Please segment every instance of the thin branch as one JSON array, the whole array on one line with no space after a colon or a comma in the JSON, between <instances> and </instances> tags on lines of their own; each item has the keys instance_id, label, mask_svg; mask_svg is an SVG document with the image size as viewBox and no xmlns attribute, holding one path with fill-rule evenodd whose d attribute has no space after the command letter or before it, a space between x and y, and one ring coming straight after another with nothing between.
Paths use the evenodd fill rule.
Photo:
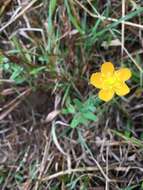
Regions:
<instances>
[{"instance_id":1,"label":"thin branch","mask_svg":"<svg viewBox=\"0 0 143 190\"><path fill-rule=\"evenodd\" d=\"M61 176L68 175L72 173L83 172L92 172L99 171L99 168L97 167L79 167L81 168L70 169L70 173L69 170L66 170L55 173L49 176L43 177L41 180L41 182L43 182L51 180L57 178ZM142 172L143 172L143 168L137 167L120 167L120 166L118 167L114 165L110 166L109 170L124 171L130 170L131 169L135 169L135 170L137 169L141 171ZM106 167L103 167L103 170L106 170ZM109 182L113 181L111 180L107 181Z\"/></svg>"},{"instance_id":2,"label":"thin branch","mask_svg":"<svg viewBox=\"0 0 143 190\"><path fill-rule=\"evenodd\" d=\"M118 22L120 20L113 18L107 17L99 15L96 15L92 13L81 3L77 0L74 0L77 4L87 12L91 17L98 18L102 20L105 20L114 22ZM123 24L135 27L142 29L143 29L143 25L138 24L126 21L121 21L121 23L125 23Z\"/></svg>"},{"instance_id":3,"label":"thin branch","mask_svg":"<svg viewBox=\"0 0 143 190\"><path fill-rule=\"evenodd\" d=\"M13 17L3 26L0 28L0 32L1 32L14 22L26 12L36 1L37 3L37 0L34 0L29 3L28 4L24 9L13 18Z\"/></svg>"}]
</instances>

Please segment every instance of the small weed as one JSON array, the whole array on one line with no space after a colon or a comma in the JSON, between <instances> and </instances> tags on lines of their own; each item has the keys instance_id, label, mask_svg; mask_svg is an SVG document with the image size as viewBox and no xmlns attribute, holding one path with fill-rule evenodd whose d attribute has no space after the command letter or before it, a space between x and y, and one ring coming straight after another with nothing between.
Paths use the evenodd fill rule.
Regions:
<instances>
[{"instance_id":1,"label":"small weed","mask_svg":"<svg viewBox=\"0 0 143 190\"><path fill-rule=\"evenodd\" d=\"M98 118L97 117L95 113L97 105L98 105L100 101L97 99L92 98L94 97L90 97L84 102L82 102L78 99L74 99L72 103L69 97L67 101L66 102L66 108L62 110L62 114L67 115L67 114L71 114L72 115L72 119L70 125L72 128L76 128L78 125L82 124L87 126L90 120L96 122Z\"/></svg>"}]
</instances>

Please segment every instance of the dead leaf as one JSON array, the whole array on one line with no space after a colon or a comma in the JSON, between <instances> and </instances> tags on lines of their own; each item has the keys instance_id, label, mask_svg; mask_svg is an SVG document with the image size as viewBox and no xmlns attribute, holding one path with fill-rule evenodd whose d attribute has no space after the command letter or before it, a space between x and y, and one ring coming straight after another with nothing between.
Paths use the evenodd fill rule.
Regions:
<instances>
[{"instance_id":1,"label":"dead leaf","mask_svg":"<svg viewBox=\"0 0 143 190\"><path fill-rule=\"evenodd\" d=\"M110 42L104 41L103 42L101 45L102 47L107 48L111 46L121 46L121 43L119 39L114 39L116 40L111 40Z\"/></svg>"},{"instance_id":2,"label":"dead leaf","mask_svg":"<svg viewBox=\"0 0 143 190\"><path fill-rule=\"evenodd\" d=\"M55 110L51 112L47 115L47 116L45 120L46 124L48 122L50 122L61 112L59 110Z\"/></svg>"}]
</instances>

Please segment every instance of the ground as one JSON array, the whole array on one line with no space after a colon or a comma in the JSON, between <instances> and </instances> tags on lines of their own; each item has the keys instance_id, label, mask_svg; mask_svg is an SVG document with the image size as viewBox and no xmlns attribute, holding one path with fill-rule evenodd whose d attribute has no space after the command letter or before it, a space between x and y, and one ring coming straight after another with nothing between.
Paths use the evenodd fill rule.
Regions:
<instances>
[{"instance_id":1,"label":"ground","mask_svg":"<svg viewBox=\"0 0 143 190\"><path fill-rule=\"evenodd\" d=\"M1 0L0 9L0 190L107 190L143 190L143 83L143 2L139 0L62 0ZM105 102L99 99L98 94L98 90L89 83L91 74L100 71L101 65L105 62L112 62L116 69L125 68L129 68L132 73L131 79L127 81L130 91L129 95L123 96L115 96L112 100Z\"/></svg>"}]
</instances>

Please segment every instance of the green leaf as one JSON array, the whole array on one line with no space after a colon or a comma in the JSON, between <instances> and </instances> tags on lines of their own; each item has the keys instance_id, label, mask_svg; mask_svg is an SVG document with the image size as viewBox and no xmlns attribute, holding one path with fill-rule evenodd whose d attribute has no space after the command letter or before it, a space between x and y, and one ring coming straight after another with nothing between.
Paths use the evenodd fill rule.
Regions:
<instances>
[{"instance_id":1,"label":"green leaf","mask_svg":"<svg viewBox=\"0 0 143 190\"><path fill-rule=\"evenodd\" d=\"M68 108L67 109L69 113L74 114L76 111L73 105L69 104Z\"/></svg>"},{"instance_id":2,"label":"green leaf","mask_svg":"<svg viewBox=\"0 0 143 190\"><path fill-rule=\"evenodd\" d=\"M80 122L79 118L75 116L72 120L70 125L71 125L72 128L76 128L80 123Z\"/></svg>"},{"instance_id":3,"label":"green leaf","mask_svg":"<svg viewBox=\"0 0 143 190\"><path fill-rule=\"evenodd\" d=\"M80 100L76 99L73 100L73 101L76 106L78 109L78 110L82 110L80 109L83 108L83 104Z\"/></svg>"},{"instance_id":4,"label":"green leaf","mask_svg":"<svg viewBox=\"0 0 143 190\"><path fill-rule=\"evenodd\" d=\"M141 132L140 136L140 140L143 140L143 132Z\"/></svg>"},{"instance_id":5,"label":"green leaf","mask_svg":"<svg viewBox=\"0 0 143 190\"><path fill-rule=\"evenodd\" d=\"M131 132L127 130L126 129L125 133L124 133L127 138L130 138L131 136Z\"/></svg>"},{"instance_id":6,"label":"green leaf","mask_svg":"<svg viewBox=\"0 0 143 190\"><path fill-rule=\"evenodd\" d=\"M57 0L51 0L49 6L49 15L51 18L55 10L57 4Z\"/></svg>"},{"instance_id":7,"label":"green leaf","mask_svg":"<svg viewBox=\"0 0 143 190\"><path fill-rule=\"evenodd\" d=\"M88 109L90 111L94 112L96 109L96 107L95 107L93 99L89 98L84 104L84 107Z\"/></svg>"},{"instance_id":8,"label":"green leaf","mask_svg":"<svg viewBox=\"0 0 143 190\"><path fill-rule=\"evenodd\" d=\"M21 67L14 67L13 73L12 74L10 78L14 80L23 72L23 68Z\"/></svg>"},{"instance_id":9,"label":"green leaf","mask_svg":"<svg viewBox=\"0 0 143 190\"><path fill-rule=\"evenodd\" d=\"M143 12L143 7L138 8L137 10L133 11L127 15L126 15L123 17L118 18L118 20L108 25L103 29L98 32L94 33L94 35L91 39L90 42L91 40L91 44L94 44L95 42L98 38L98 37L102 36L109 30L116 27L124 21L127 21Z\"/></svg>"},{"instance_id":10,"label":"green leaf","mask_svg":"<svg viewBox=\"0 0 143 190\"><path fill-rule=\"evenodd\" d=\"M143 190L143 182L141 182L141 190Z\"/></svg>"},{"instance_id":11,"label":"green leaf","mask_svg":"<svg viewBox=\"0 0 143 190\"><path fill-rule=\"evenodd\" d=\"M71 103L71 101L69 97L66 102L66 109L68 113L74 114L76 112L75 108Z\"/></svg>"},{"instance_id":12,"label":"green leaf","mask_svg":"<svg viewBox=\"0 0 143 190\"><path fill-rule=\"evenodd\" d=\"M138 138L131 137L127 137L123 134L115 130L111 130L114 134L124 139L124 140L128 141L137 146L143 148L143 144L142 141L137 139Z\"/></svg>"},{"instance_id":13,"label":"green leaf","mask_svg":"<svg viewBox=\"0 0 143 190\"><path fill-rule=\"evenodd\" d=\"M80 114L75 115L71 122L71 124L70 124L72 128L75 128L80 124L86 125L88 121L83 115L79 113Z\"/></svg>"},{"instance_id":14,"label":"green leaf","mask_svg":"<svg viewBox=\"0 0 143 190\"><path fill-rule=\"evenodd\" d=\"M65 1L65 3L67 10L69 18L72 23L79 32L80 34L84 34L85 33L83 29L81 27L76 17L77 16L75 16L72 14L70 1L66 0Z\"/></svg>"},{"instance_id":15,"label":"green leaf","mask_svg":"<svg viewBox=\"0 0 143 190\"><path fill-rule=\"evenodd\" d=\"M42 71L46 69L46 66L41 66L43 67L40 67L32 69L32 71L30 71L30 74L33 75L37 75L38 74Z\"/></svg>"},{"instance_id":16,"label":"green leaf","mask_svg":"<svg viewBox=\"0 0 143 190\"><path fill-rule=\"evenodd\" d=\"M95 97L90 97L84 102L80 101L80 100L75 98L72 102L70 98L69 97L66 101L66 109L62 109L62 114L68 115L66 114L72 114L73 116L72 120L71 121L70 126L73 128L77 127L79 124L83 124L84 126L88 124L89 121L95 121L93 122L97 121L97 117L94 113L96 109L97 99L96 101ZM74 104L71 103L73 102Z\"/></svg>"},{"instance_id":17,"label":"green leaf","mask_svg":"<svg viewBox=\"0 0 143 190\"><path fill-rule=\"evenodd\" d=\"M4 181L5 180L3 176L0 176L0 186Z\"/></svg>"},{"instance_id":18,"label":"green leaf","mask_svg":"<svg viewBox=\"0 0 143 190\"><path fill-rule=\"evenodd\" d=\"M8 71L10 67L10 64L9 63L5 63L4 65L3 63L3 69L6 71Z\"/></svg>"},{"instance_id":19,"label":"green leaf","mask_svg":"<svg viewBox=\"0 0 143 190\"><path fill-rule=\"evenodd\" d=\"M97 121L97 116L91 112L85 112L87 113L83 113L84 118L85 118L92 121Z\"/></svg>"},{"instance_id":20,"label":"green leaf","mask_svg":"<svg viewBox=\"0 0 143 190\"><path fill-rule=\"evenodd\" d=\"M61 113L65 115L69 114L69 113L67 109L63 109L62 108Z\"/></svg>"}]
</instances>

